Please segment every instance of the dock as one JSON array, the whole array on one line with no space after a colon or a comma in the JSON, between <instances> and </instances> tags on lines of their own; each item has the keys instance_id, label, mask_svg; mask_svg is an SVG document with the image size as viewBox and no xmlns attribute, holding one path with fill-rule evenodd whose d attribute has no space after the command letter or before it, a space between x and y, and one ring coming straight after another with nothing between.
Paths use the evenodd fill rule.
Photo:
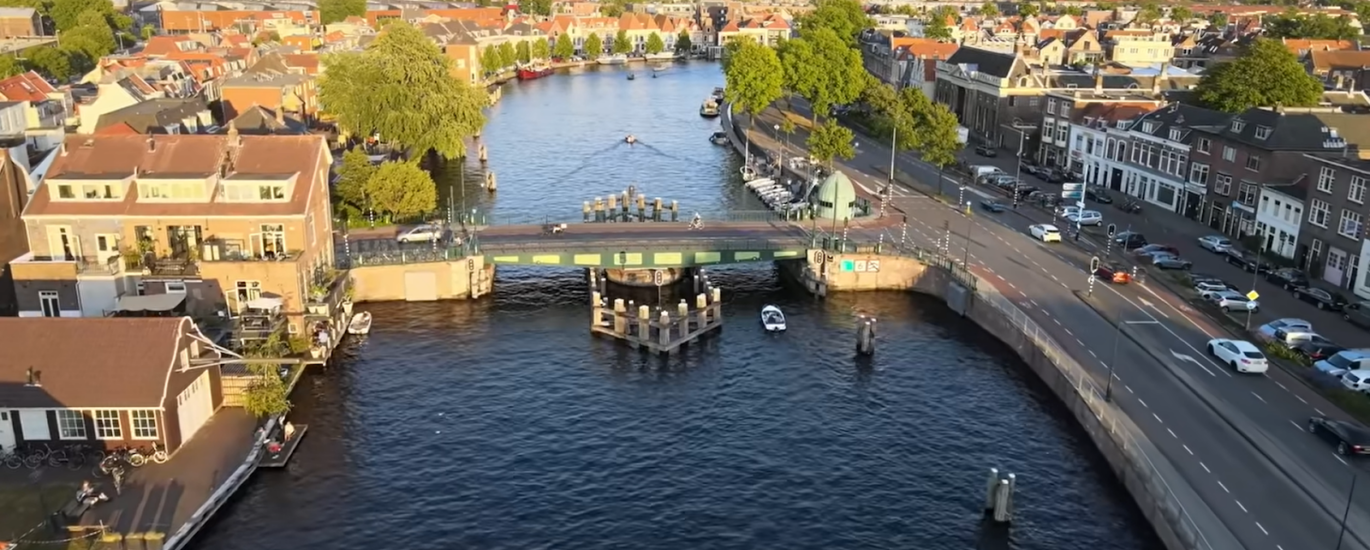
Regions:
<instances>
[{"instance_id":1,"label":"dock","mask_svg":"<svg viewBox=\"0 0 1370 550\"><path fill-rule=\"evenodd\" d=\"M306 434L308 428L308 424L297 424L292 438L281 443L281 447L273 452L269 447L263 449L258 462L258 467L265 468L281 468L285 467Z\"/></svg>"},{"instance_id":2,"label":"dock","mask_svg":"<svg viewBox=\"0 0 1370 550\"><path fill-rule=\"evenodd\" d=\"M671 354L686 344L722 328L721 301L721 289L711 286L703 276L697 276L695 286L700 292L695 297L694 309L683 299L673 308L652 308L646 305L638 305L623 299L615 299L610 309L604 296L604 282L608 277L591 269L592 333L624 341L634 348L658 354Z\"/></svg>"}]
</instances>

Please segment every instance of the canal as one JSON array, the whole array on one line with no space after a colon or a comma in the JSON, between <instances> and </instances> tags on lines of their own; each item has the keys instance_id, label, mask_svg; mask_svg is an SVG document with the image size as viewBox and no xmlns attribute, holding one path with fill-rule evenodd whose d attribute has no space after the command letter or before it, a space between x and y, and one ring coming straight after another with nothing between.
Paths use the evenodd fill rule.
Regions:
<instances>
[{"instance_id":1,"label":"canal","mask_svg":"<svg viewBox=\"0 0 1370 550\"><path fill-rule=\"evenodd\" d=\"M285 471L259 473L195 542L197 550L329 548L484 549L526 548L797 549L878 548L960 550L978 547L983 475L992 466L1019 474L1018 513L1009 546L1020 549L1152 550L1161 545L1088 440L1046 389L1008 349L931 298L897 293L848 294L818 301L779 281L772 266L757 263L714 270L711 276L725 289L724 332L669 359L647 357L589 334L586 288L581 272L552 268L500 269L493 295L476 302L362 304L377 320L368 338L345 342L332 366L308 374L294 396L294 421L311 424L301 451ZM696 117L699 101L721 81L715 64L674 67L667 76L626 81L622 67L510 85L485 134L501 190L489 198L467 176L466 205L501 215L532 215L557 204L578 211L579 201L632 184L699 210L754 209L732 179L738 159L706 141L716 124ZM855 359L852 345L855 317L863 313L880 318L879 349L868 362ZM790 330L780 336L763 333L754 317L763 304L778 304L788 313ZM438 176L459 201L461 176L451 168ZM612 146L628 132L660 151Z\"/></svg>"}]
</instances>

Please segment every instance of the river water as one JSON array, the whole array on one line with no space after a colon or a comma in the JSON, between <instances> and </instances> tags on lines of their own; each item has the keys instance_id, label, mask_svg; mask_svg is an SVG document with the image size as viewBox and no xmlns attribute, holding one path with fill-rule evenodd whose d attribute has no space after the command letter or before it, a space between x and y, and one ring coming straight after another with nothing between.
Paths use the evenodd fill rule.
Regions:
<instances>
[{"instance_id":1,"label":"river water","mask_svg":"<svg viewBox=\"0 0 1370 550\"><path fill-rule=\"evenodd\" d=\"M332 366L309 373L294 394L296 422L310 423L308 438L285 471L259 473L196 541L197 550L377 549L830 549L873 548L947 550L996 547L981 540L980 511L986 469L996 466L1018 474L1018 514L1007 538L987 538L1020 549L1150 550L1161 546L1088 440L1049 393L1003 345L929 298L899 293L846 294L819 301L783 284L768 263L716 268L711 277L725 290L724 331L669 358L649 357L589 334L586 284L581 272L554 268L500 269L493 296L472 302L362 304L376 315L370 336L345 342ZM501 186L494 198L468 184L465 204L501 215L527 215L615 191L630 183L706 209L753 209L731 178L738 160L705 139L716 126L695 116L700 100L722 81L714 64L677 65L660 78L625 81L626 68L598 69L509 87L484 136ZM854 357L854 320L863 313L881 319L877 353L867 360ZM766 335L754 316L768 302L788 313L790 331ZM631 132L662 153L609 145ZM449 168L438 179L460 196L458 172Z\"/></svg>"}]
</instances>

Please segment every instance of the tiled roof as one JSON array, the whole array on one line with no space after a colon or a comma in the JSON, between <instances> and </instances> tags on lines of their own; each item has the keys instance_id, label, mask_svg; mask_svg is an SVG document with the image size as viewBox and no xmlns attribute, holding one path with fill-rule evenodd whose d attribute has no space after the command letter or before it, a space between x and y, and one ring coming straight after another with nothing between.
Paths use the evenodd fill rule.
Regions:
<instances>
[{"instance_id":1,"label":"tiled roof","mask_svg":"<svg viewBox=\"0 0 1370 550\"><path fill-rule=\"evenodd\" d=\"M999 78L1007 78L1012 71L1017 57L1013 54L994 51L971 47L961 47L945 62L952 65L962 65L973 66L973 70Z\"/></svg>"},{"instance_id":2,"label":"tiled roof","mask_svg":"<svg viewBox=\"0 0 1370 550\"><path fill-rule=\"evenodd\" d=\"M1227 140L1270 151L1297 151L1316 152L1329 150L1325 143L1338 137L1345 140L1350 150L1358 150L1362 147L1370 148L1370 115L1341 113L1332 109L1266 108L1252 108L1233 118L1234 122L1239 120L1243 123L1239 130L1234 130L1233 124L1227 124L1216 132ZM1257 138L1257 131L1269 134L1263 139Z\"/></svg>"},{"instance_id":3,"label":"tiled roof","mask_svg":"<svg viewBox=\"0 0 1370 550\"><path fill-rule=\"evenodd\" d=\"M0 318L0 402L7 408L160 408L165 397L168 374L173 367L181 335L194 326L188 318ZM38 387L27 386L29 368L40 373Z\"/></svg>"},{"instance_id":4,"label":"tiled roof","mask_svg":"<svg viewBox=\"0 0 1370 550\"><path fill-rule=\"evenodd\" d=\"M1321 73L1331 70L1343 69L1362 70L1370 66L1370 51L1342 50L1316 50L1309 53L1314 72Z\"/></svg>"},{"instance_id":5,"label":"tiled roof","mask_svg":"<svg viewBox=\"0 0 1370 550\"><path fill-rule=\"evenodd\" d=\"M141 133L165 133L164 127L173 126L180 126L183 120L196 117L202 112L208 111L208 107L203 97L182 99L160 98L141 102L101 115L96 124L97 130L111 125L126 124Z\"/></svg>"},{"instance_id":6,"label":"tiled roof","mask_svg":"<svg viewBox=\"0 0 1370 550\"><path fill-rule=\"evenodd\" d=\"M1167 106L1157 109L1139 118L1130 127L1131 131L1145 134L1165 140L1175 141L1186 144L1192 143L1195 127L1219 127L1228 123L1232 115L1182 103L1173 103ZM1173 128L1181 130L1180 139L1171 140L1169 131Z\"/></svg>"},{"instance_id":7,"label":"tiled roof","mask_svg":"<svg viewBox=\"0 0 1370 550\"><path fill-rule=\"evenodd\" d=\"M122 179L138 174L138 178L154 178L160 175L200 178L208 178L225 170L236 178L298 176L289 201L252 203L228 202L217 196L205 202L192 203L137 201L137 177L122 201L52 201L45 188L34 194L24 212L24 216L193 216L197 217L286 216L303 215L321 171L327 171L327 150L323 136L239 136L240 143L234 151L231 137L223 135L170 135L136 136L69 135L48 173L44 186L56 179ZM230 156L234 159L229 168L227 160Z\"/></svg>"},{"instance_id":8,"label":"tiled roof","mask_svg":"<svg viewBox=\"0 0 1370 550\"><path fill-rule=\"evenodd\" d=\"M36 103L48 99L48 95L57 92L53 86L35 72L31 71L0 80L0 98L12 101L28 101Z\"/></svg>"}]
</instances>

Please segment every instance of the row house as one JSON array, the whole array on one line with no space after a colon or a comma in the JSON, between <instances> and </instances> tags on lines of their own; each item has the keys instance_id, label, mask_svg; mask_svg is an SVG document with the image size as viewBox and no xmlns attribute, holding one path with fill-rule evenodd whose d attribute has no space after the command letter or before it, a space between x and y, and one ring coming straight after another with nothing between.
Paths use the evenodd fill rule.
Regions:
<instances>
[{"instance_id":1,"label":"row house","mask_svg":"<svg viewBox=\"0 0 1370 550\"><path fill-rule=\"evenodd\" d=\"M1297 236L1300 245L1294 256L1311 276L1337 287L1351 290L1362 299L1370 300L1370 282L1366 282L1370 269L1365 264L1370 257L1370 247L1367 243L1366 224L1370 216L1366 195L1367 185L1370 181L1370 161L1364 160L1368 153L1348 150L1344 152L1311 152L1303 154L1300 164L1307 173L1303 188L1307 214Z\"/></svg>"},{"instance_id":2,"label":"row house","mask_svg":"<svg viewBox=\"0 0 1370 550\"><path fill-rule=\"evenodd\" d=\"M1335 50L1331 51L1314 51L1304 58L1305 67L1310 74L1322 80L1325 89L1343 91L1360 91L1370 89L1370 51L1344 50Z\"/></svg>"},{"instance_id":3,"label":"row house","mask_svg":"<svg viewBox=\"0 0 1370 550\"><path fill-rule=\"evenodd\" d=\"M1307 177L1297 184L1284 187L1261 187L1255 218L1255 234L1260 236L1259 250L1293 261L1296 257L1301 224L1304 220L1304 207L1307 197Z\"/></svg>"},{"instance_id":4,"label":"row house","mask_svg":"<svg viewBox=\"0 0 1370 550\"><path fill-rule=\"evenodd\" d=\"M1159 105L1159 90L1143 90L1133 87L1136 81L1126 76L1108 74L1098 69L1092 77L1093 86L1049 90L1044 93L1044 108L1040 125L1037 129L1038 138L1034 156L1038 164L1066 168L1072 173L1083 173L1086 164L1082 153L1083 137L1075 137L1072 127L1082 122L1087 106L1097 104L1127 106L1135 106L1149 110ZM1018 145L1026 151L1031 150L1023 143ZM1157 79L1153 83L1159 84L1161 80Z\"/></svg>"},{"instance_id":5,"label":"row house","mask_svg":"<svg viewBox=\"0 0 1370 550\"><path fill-rule=\"evenodd\" d=\"M1174 56L1174 49L1171 44L1170 36L1166 33L1149 30L1113 30L1105 33L1104 40L1110 60L1122 64L1136 66L1148 66L1169 63Z\"/></svg>"},{"instance_id":6,"label":"row house","mask_svg":"<svg viewBox=\"0 0 1370 550\"><path fill-rule=\"evenodd\" d=\"M242 136L231 126L225 135L69 135L48 175L23 212L29 252L11 262L20 317L97 317L148 310L182 313L200 319L238 317L253 300L272 297L291 333L299 333L336 305L315 302L338 298L332 289L343 282L329 276L334 254L328 184L331 155L322 136Z\"/></svg>"},{"instance_id":7,"label":"row house","mask_svg":"<svg viewBox=\"0 0 1370 550\"><path fill-rule=\"evenodd\" d=\"M69 90L59 90L35 72L29 71L0 80L0 101L21 102L24 115L24 128L23 135L27 143L30 155L51 150L57 146L66 134L66 127L75 123L75 105Z\"/></svg>"},{"instance_id":8,"label":"row house","mask_svg":"<svg viewBox=\"0 0 1370 550\"><path fill-rule=\"evenodd\" d=\"M282 55L274 53L264 56L240 75L226 80L221 85L222 108L224 120L235 118L254 105L272 109L280 109L294 114L301 120L314 120L319 110L318 94L315 78L306 74L304 70L290 66Z\"/></svg>"},{"instance_id":9,"label":"row house","mask_svg":"<svg viewBox=\"0 0 1370 550\"><path fill-rule=\"evenodd\" d=\"M1032 47L1030 53L1042 61L1051 65L1072 66L1095 65L1104 61L1105 52L1095 32L1089 29L1076 29L1066 30L1052 29L1042 31L1038 36L1037 41Z\"/></svg>"},{"instance_id":10,"label":"row house","mask_svg":"<svg viewBox=\"0 0 1370 550\"><path fill-rule=\"evenodd\" d=\"M162 134L190 134L213 133L219 129L204 98L196 97L193 98L165 98L149 100L101 115L95 126L95 134L109 135Z\"/></svg>"},{"instance_id":11,"label":"row house","mask_svg":"<svg viewBox=\"0 0 1370 550\"><path fill-rule=\"evenodd\" d=\"M757 43L769 46L777 46L780 42L790 39L793 34L793 27L789 21L777 15L772 14L758 17L728 21L718 32L718 43L722 45L742 36L748 37Z\"/></svg>"},{"instance_id":12,"label":"row house","mask_svg":"<svg viewBox=\"0 0 1370 550\"><path fill-rule=\"evenodd\" d=\"M452 62L452 70L455 78L475 86L484 80L484 69L481 63L481 54L484 49L497 46L507 40L502 34L494 29L480 26L472 21L449 21L428 23L418 26L418 30L435 42Z\"/></svg>"},{"instance_id":13,"label":"row house","mask_svg":"<svg viewBox=\"0 0 1370 550\"><path fill-rule=\"evenodd\" d=\"M166 92L151 85L135 72L127 69L122 69L116 72L105 74L98 82L95 96L89 101L80 106L81 119L76 133L85 134L94 133L101 116L145 101L167 97Z\"/></svg>"},{"instance_id":14,"label":"row house","mask_svg":"<svg viewBox=\"0 0 1370 550\"><path fill-rule=\"evenodd\" d=\"M949 59L959 48L957 44L932 41L922 41L901 47L896 53L896 62L900 77L898 86L900 89L912 87L920 90L930 99L934 97L938 62Z\"/></svg>"},{"instance_id":15,"label":"row house","mask_svg":"<svg viewBox=\"0 0 1370 550\"><path fill-rule=\"evenodd\" d=\"M1110 187L1149 203L1193 219L1199 219L1210 178L1221 179L1223 175L1214 175L1203 165L1189 163L1195 150L1202 147L1202 138L1194 131L1199 128L1220 127L1229 118L1227 114L1179 103L1173 103L1134 119L1127 129L1125 145L1119 144L1125 154L1122 166L1122 180L1116 188L1110 180Z\"/></svg>"}]
</instances>

